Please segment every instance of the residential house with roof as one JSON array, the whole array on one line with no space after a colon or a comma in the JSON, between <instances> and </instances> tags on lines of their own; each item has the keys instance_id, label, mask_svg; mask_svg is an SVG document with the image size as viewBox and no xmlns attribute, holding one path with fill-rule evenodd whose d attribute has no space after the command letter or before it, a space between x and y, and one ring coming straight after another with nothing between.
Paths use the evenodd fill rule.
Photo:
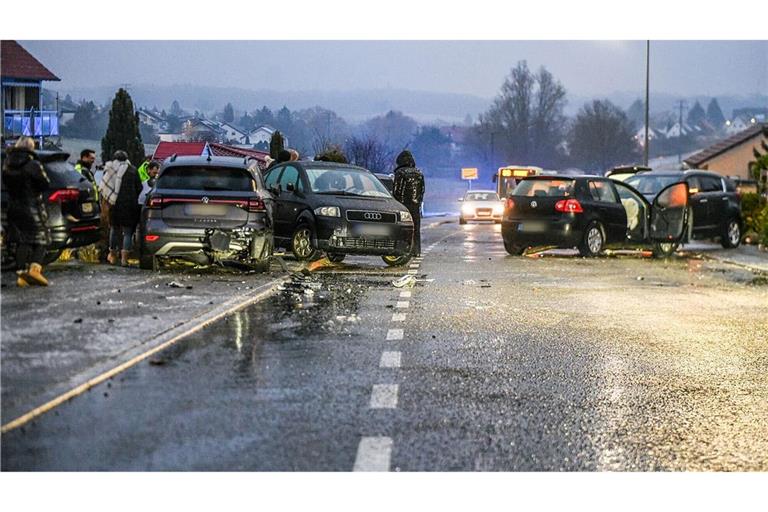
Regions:
<instances>
[{"instance_id":1,"label":"residential house with roof","mask_svg":"<svg viewBox=\"0 0 768 512\"><path fill-rule=\"evenodd\" d=\"M151 111L147 109L142 108L137 111L139 118L140 122L151 127L156 132L164 132L167 128L167 124L165 120L160 113Z\"/></svg>"},{"instance_id":2,"label":"residential house with roof","mask_svg":"<svg viewBox=\"0 0 768 512\"><path fill-rule=\"evenodd\" d=\"M201 141L214 142L223 140L224 133L216 122L201 118L193 118L185 121L182 128L183 140L188 141Z\"/></svg>"},{"instance_id":3,"label":"residential house with roof","mask_svg":"<svg viewBox=\"0 0 768 512\"><path fill-rule=\"evenodd\" d=\"M746 129L723 140L685 159L684 163L688 168L708 170L726 176L736 176L750 180L749 163L754 160L754 149L760 150L761 141L768 143L768 123L756 123Z\"/></svg>"},{"instance_id":4,"label":"residential house with roof","mask_svg":"<svg viewBox=\"0 0 768 512\"><path fill-rule=\"evenodd\" d=\"M255 147L268 148L272 135L277 131L274 127L267 125L260 125L252 130L248 135L248 139L247 143ZM284 146L288 147L289 145L286 135L282 133L284 140Z\"/></svg>"},{"instance_id":5,"label":"residential house with roof","mask_svg":"<svg viewBox=\"0 0 768 512\"><path fill-rule=\"evenodd\" d=\"M60 79L34 57L17 42L12 40L2 40L0 44L0 81L2 88L2 98L0 102L2 109L2 134L4 139L15 139L23 135L39 138L41 146L45 137L59 135L59 120L57 111L43 110L42 84L46 81L60 81Z\"/></svg>"},{"instance_id":6,"label":"residential house with roof","mask_svg":"<svg viewBox=\"0 0 768 512\"><path fill-rule=\"evenodd\" d=\"M222 122L224 123L219 123L219 126L222 131L224 135L224 142L238 144L245 144L248 138L248 134L246 132L227 122Z\"/></svg>"}]
</instances>

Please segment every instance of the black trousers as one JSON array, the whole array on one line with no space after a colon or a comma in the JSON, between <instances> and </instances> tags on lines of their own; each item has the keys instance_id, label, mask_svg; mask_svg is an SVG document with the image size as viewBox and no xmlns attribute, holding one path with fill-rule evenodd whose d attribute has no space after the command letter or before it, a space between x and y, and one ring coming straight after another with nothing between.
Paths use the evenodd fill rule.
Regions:
<instances>
[{"instance_id":1,"label":"black trousers","mask_svg":"<svg viewBox=\"0 0 768 512\"><path fill-rule=\"evenodd\" d=\"M412 248L411 252L413 256L417 257L421 255L421 240L420 229L421 219L420 204L414 204L410 203L405 206L410 211L414 226L414 230Z\"/></svg>"},{"instance_id":2,"label":"black trousers","mask_svg":"<svg viewBox=\"0 0 768 512\"><path fill-rule=\"evenodd\" d=\"M46 246L37 244L33 245L29 244L21 243L17 245L16 252L16 261L17 269L26 270L30 263L37 263L42 265L46 249Z\"/></svg>"}]
</instances>

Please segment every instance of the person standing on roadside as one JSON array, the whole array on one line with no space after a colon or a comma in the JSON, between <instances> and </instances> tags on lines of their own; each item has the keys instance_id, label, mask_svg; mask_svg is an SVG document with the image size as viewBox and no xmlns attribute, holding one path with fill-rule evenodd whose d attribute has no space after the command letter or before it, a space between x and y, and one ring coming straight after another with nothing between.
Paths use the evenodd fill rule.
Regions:
<instances>
[{"instance_id":1,"label":"person standing on roadside","mask_svg":"<svg viewBox=\"0 0 768 512\"><path fill-rule=\"evenodd\" d=\"M138 198L142 190L142 184L136 168L131 164L125 151L119 150L114 153L113 160L107 163L100 188L102 196L109 205L110 217L109 253L106 260L111 264L116 264L119 252L121 266L128 267L128 258L133 246L133 236L141 215L141 206L138 202Z\"/></svg>"},{"instance_id":2,"label":"person standing on roadside","mask_svg":"<svg viewBox=\"0 0 768 512\"><path fill-rule=\"evenodd\" d=\"M75 170L91 182L95 184L95 177L92 168L96 159L96 154L94 150L90 149L83 149L80 154L80 158L75 165Z\"/></svg>"},{"instance_id":3,"label":"person standing on roadside","mask_svg":"<svg viewBox=\"0 0 768 512\"><path fill-rule=\"evenodd\" d=\"M422 172L417 167L411 151L405 150L398 155L396 162L397 167L394 172L393 197L407 208L411 215L414 226L414 236L412 246L412 255L416 257L421 256L421 238L420 233L421 211L421 206L425 190L425 184Z\"/></svg>"},{"instance_id":4,"label":"person standing on roadside","mask_svg":"<svg viewBox=\"0 0 768 512\"><path fill-rule=\"evenodd\" d=\"M7 216L9 233L16 242L17 287L27 287L31 284L35 285L48 286L49 282L42 273L43 258L51 240L46 203L43 194L49 188L50 182L43 166L37 157L34 140L28 137L21 137L12 148L8 148L6 164L2 172L2 185L8 191L9 201Z\"/></svg>"}]
</instances>

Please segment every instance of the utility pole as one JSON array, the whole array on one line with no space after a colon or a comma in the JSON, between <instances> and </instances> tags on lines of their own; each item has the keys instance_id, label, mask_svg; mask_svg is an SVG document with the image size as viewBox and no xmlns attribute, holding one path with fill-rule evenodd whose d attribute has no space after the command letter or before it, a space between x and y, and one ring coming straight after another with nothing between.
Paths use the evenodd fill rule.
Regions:
<instances>
[{"instance_id":1,"label":"utility pole","mask_svg":"<svg viewBox=\"0 0 768 512\"><path fill-rule=\"evenodd\" d=\"M493 168L495 159L495 153L494 149L495 145L495 132L491 131L490 136L490 157L492 169L493 172Z\"/></svg>"},{"instance_id":2,"label":"utility pole","mask_svg":"<svg viewBox=\"0 0 768 512\"><path fill-rule=\"evenodd\" d=\"M645 99L645 117L644 140L644 165L648 167L649 155L649 70L650 40L646 40L646 76Z\"/></svg>"},{"instance_id":3,"label":"utility pole","mask_svg":"<svg viewBox=\"0 0 768 512\"><path fill-rule=\"evenodd\" d=\"M678 124L679 128L678 141L678 163L682 163L682 147L683 125L683 110L685 106L688 106L684 100L678 100L679 114L679 119Z\"/></svg>"}]
</instances>

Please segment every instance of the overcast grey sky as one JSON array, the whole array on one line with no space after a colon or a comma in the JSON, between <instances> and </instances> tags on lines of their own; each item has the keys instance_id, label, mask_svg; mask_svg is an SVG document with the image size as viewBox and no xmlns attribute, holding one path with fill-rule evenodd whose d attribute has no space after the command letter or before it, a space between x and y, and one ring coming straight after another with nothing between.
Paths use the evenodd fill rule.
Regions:
<instances>
[{"instance_id":1,"label":"overcast grey sky","mask_svg":"<svg viewBox=\"0 0 768 512\"><path fill-rule=\"evenodd\" d=\"M573 94L593 96L612 93L641 91L644 86L645 41L233 41L22 41L23 45L62 79L61 88L113 85L122 83L171 85L186 83L215 86L232 86L256 89L323 90L369 89L384 87L472 94L489 98L496 94L504 77L518 60L525 59L533 69L544 64ZM669 41L652 43L652 91L680 95L765 94L768 90L768 41Z\"/></svg>"}]
</instances>

